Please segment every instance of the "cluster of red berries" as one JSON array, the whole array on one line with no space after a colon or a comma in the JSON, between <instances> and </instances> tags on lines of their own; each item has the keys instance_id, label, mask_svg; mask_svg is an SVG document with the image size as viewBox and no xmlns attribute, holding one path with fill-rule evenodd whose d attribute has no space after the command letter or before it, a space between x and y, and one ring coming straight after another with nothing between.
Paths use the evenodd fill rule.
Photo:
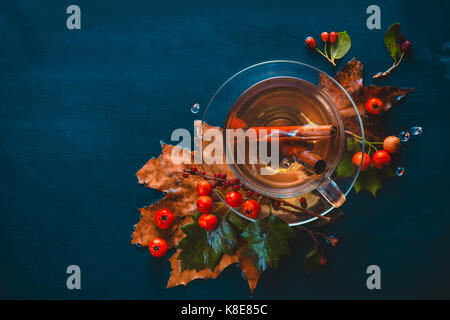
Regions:
<instances>
[{"instance_id":1,"label":"cluster of red berries","mask_svg":"<svg viewBox=\"0 0 450 320\"><path fill-rule=\"evenodd\" d=\"M333 31L329 33L327 32L322 32L321 35L321 39L323 43L328 43L328 42L332 44L337 42L338 38L338 33L334 31ZM316 41L312 36L308 36L305 40L305 42L306 46L312 49L316 47L317 46L317 42Z\"/></svg>"},{"instance_id":2,"label":"cluster of red berries","mask_svg":"<svg viewBox=\"0 0 450 320\"><path fill-rule=\"evenodd\" d=\"M183 177L187 178L191 175L198 175L205 178L197 183L197 194L200 196L197 200L197 208L202 214L199 220L199 225L203 228L209 231L215 229L218 221L217 217L211 213L213 206L213 202L210 196L212 189L220 187L225 190L231 187L232 191L228 192L225 199L228 206L234 208L238 208L242 207L242 212L250 218L256 218L259 214L261 210L260 203L256 200L260 198L260 194L249 189L242 184L239 178L227 179L227 174L219 172L214 175L214 177L208 177L205 171L199 171L197 167L193 166L188 170L183 170ZM244 203L243 194L248 198Z\"/></svg>"},{"instance_id":3,"label":"cluster of red berries","mask_svg":"<svg viewBox=\"0 0 450 320\"><path fill-rule=\"evenodd\" d=\"M391 159L390 154L396 153L399 149L401 144L399 138L395 136L389 136L384 139L383 144L383 150L378 150L371 156L367 153L359 152L355 154L352 159L352 163L359 168L362 159L361 171L364 171L368 169L371 163L373 163L374 167L381 170L385 166L389 166Z\"/></svg>"}]
</instances>

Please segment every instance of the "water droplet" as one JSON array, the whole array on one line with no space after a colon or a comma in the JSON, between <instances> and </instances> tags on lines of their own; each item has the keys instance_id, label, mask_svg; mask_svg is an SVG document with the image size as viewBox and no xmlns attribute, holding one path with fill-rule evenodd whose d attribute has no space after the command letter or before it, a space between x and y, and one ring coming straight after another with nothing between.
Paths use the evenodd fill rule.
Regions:
<instances>
[{"instance_id":1,"label":"water droplet","mask_svg":"<svg viewBox=\"0 0 450 320\"><path fill-rule=\"evenodd\" d=\"M399 95L396 99L398 102L402 100L404 97L403 95Z\"/></svg>"},{"instance_id":2,"label":"water droplet","mask_svg":"<svg viewBox=\"0 0 450 320\"><path fill-rule=\"evenodd\" d=\"M291 161L287 158L283 158L280 163L280 167L283 169L285 169L289 168L290 164L291 166Z\"/></svg>"},{"instance_id":3,"label":"water droplet","mask_svg":"<svg viewBox=\"0 0 450 320\"><path fill-rule=\"evenodd\" d=\"M398 135L398 139L399 138L401 142L407 142L410 138L410 133L407 131L403 131Z\"/></svg>"},{"instance_id":4,"label":"water droplet","mask_svg":"<svg viewBox=\"0 0 450 320\"><path fill-rule=\"evenodd\" d=\"M411 127L409 131L412 135L416 136L421 134L423 132L423 128L419 126L414 126L412 127Z\"/></svg>"},{"instance_id":5,"label":"water droplet","mask_svg":"<svg viewBox=\"0 0 450 320\"><path fill-rule=\"evenodd\" d=\"M400 176L404 176L403 175L405 171L406 170L402 167L397 167L395 173L396 175L400 177Z\"/></svg>"},{"instance_id":6,"label":"water droplet","mask_svg":"<svg viewBox=\"0 0 450 320\"><path fill-rule=\"evenodd\" d=\"M200 104L198 103L194 103L196 104L193 104L191 108L191 112L195 114L199 112L200 110Z\"/></svg>"}]
</instances>

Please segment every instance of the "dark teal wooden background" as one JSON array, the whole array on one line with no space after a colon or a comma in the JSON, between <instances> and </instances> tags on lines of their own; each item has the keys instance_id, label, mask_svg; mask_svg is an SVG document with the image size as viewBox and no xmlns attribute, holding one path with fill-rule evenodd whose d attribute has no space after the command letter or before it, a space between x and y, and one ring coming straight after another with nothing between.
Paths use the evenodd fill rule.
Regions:
<instances>
[{"instance_id":1,"label":"dark teal wooden background","mask_svg":"<svg viewBox=\"0 0 450 320\"><path fill-rule=\"evenodd\" d=\"M328 231L341 239L342 245L331 255L331 263L318 275L309 278L303 270L303 258L309 244L304 244L300 235L293 241L291 256L282 258L280 270L263 273L254 298L296 299L318 298L450 298L449 204L450 195L448 186L450 72L449 1L291 1L217 2L197 3L193 1L0 1L0 250L0 298L179 298L249 298L248 287L237 268L231 266L217 280L195 281L186 287L165 290L170 268L167 260L151 258L146 249L130 245L130 233L138 218L137 208L150 204L163 196L157 192L138 185L135 173L150 158L160 153L160 139L169 141L172 130L181 127L190 128L196 116L189 112L191 104L198 101L204 106L217 87L229 76L246 66L266 60L288 59L306 62L333 74L337 71L321 57L305 50L303 39L308 35L318 36L324 30L348 30L354 45L339 67L354 56L365 64L365 84L373 83L370 76L385 69L391 62L383 43L384 30L392 23L401 22L404 32L414 45L414 57L401 65L390 78L379 81L380 85L412 86L417 90L387 116L386 124L393 134L414 125L424 126L424 134L406 143L396 161L406 168L405 176L386 182L376 201L367 193L350 196L344 207L347 217ZM82 12L82 30L69 32L66 27L66 7L78 3ZM382 291L369 291L366 287L366 266L378 264L382 271ZM66 266L78 264L82 271L82 290L66 290ZM372 3L381 6L382 30L367 30L365 9Z\"/></svg>"}]
</instances>

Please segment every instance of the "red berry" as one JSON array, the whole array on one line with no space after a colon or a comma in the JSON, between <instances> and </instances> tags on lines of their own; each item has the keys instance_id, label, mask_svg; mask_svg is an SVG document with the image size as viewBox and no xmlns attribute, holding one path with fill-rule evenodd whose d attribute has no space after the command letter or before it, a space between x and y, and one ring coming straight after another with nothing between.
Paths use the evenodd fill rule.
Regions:
<instances>
[{"instance_id":1,"label":"red berry","mask_svg":"<svg viewBox=\"0 0 450 320\"><path fill-rule=\"evenodd\" d=\"M329 36L328 32L322 32L321 37L322 41L325 43L329 42Z\"/></svg>"},{"instance_id":2,"label":"red berry","mask_svg":"<svg viewBox=\"0 0 450 320\"><path fill-rule=\"evenodd\" d=\"M273 202L273 206L276 210L277 209L280 207L280 201L276 200L274 200Z\"/></svg>"},{"instance_id":3,"label":"red berry","mask_svg":"<svg viewBox=\"0 0 450 320\"><path fill-rule=\"evenodd\" d=\"M358 167L361 165L361 171L364 171L368 169L371 163L371 159L369 155L370 154L359 152L353 155L352 162L354 166ZM363 158L362 164L362 166L361 163L361 158Z\"/></svg>"},{"instance_id":4,"label":"red berry","mask_svg":"<svg viewBox=\"0 0 450 320\"><path fill-rule=\"evenodd\" d=\"M312 49L313 47L314 49L317 45L316 40L312 37L310 36L306 38L305 41L306 46Z\"/></svg>"},{"instance_id":5,"label":"red berry","mask_svg":"<svg viewBox=\"0 0 450 320\"><path fill-rule=\"evenodd\" d=\"M210 184L211 188L214 189L217 185L215 181L211 181Z\"/></svg>"},{"instance_id":6,"label":"red berry","mask_svg":"<svg viewBox=\"0 0 450 320\"><path fill-rule=\"evenodd\" d=\"M246 196L250 198L253 194L253 191L251 190L247 190L246 192Z\"/></svg>"},{"instance_id":7,"label":"red berry","mask_svg":"<svg viewBox=\"0 0 450 320\"><path fill-rule=\"evenodd\" d=\"M374 165L377 169L380 169L384 166L388 166L390 163L390 156L388 152L384 150L380 150L376 152L375 152L372 157L372 161Z\"/></svg>"},{"instance_id":8,"label":"red berry","mask_svg":"<svg viewBox=\"0 0 450 320\"><path fill-rule=\"evenodd\" d=\"M412 45L410 41L406 40L407 41L404 41L401 47L401 51L407 53L409 53L412 48Z\"/></svg>"},{"instance_id":9,"label":"red berry","mask_svg":"<svg viewBox=\"0 0 450 320\"><path fill-rule=\"evenodd\" d=\"M172 212L170 210L166 209L161 209L156 212L156 213L154 217L156 225L161 229L168 229L172 224L174 220L174 216Z\"/></svg>"},{"instance_id":10,"label":"red berry","mask_svg":"<svg viewBox=\"0 0 450 320\"><path fill-rule=\"evenodd\" d=\"M212 189L208 181L206 180L202 180L197 183L197 194L200 196L208 196L211 194L212 190Z\"/></svg>"},{"instance_id":11,"label":"red berry","mask_svg":"<svg viewBox=\"0 0 450 320\"><path fill-rule=\"evenodd\" d=\"M215 173L215 178L220 179L221 178L221 174L219 173Z\"/></svg>"},{"instance_id":12,"label":"red berry","mask_svg":"<svg viewBox=\"0 0 450 320\"><path fill-rule=\"evenodd\" d=\"M209 214L202 214L199 219L199 226L207 230L208 231L210 231L216 228L218 222L218 218L215 215L211 214L207 213Z\"/></svg>"},{"instance_id":13,"label":"red berry","mask_svg":"<svg viewBox=\"0 0 450 320\"><path fill-rule=\"evenodd\" d=\"M261 207L259 203L255 200L251 199L245 202L243 206L243 213L247 216L251 218L256 218L260 212L261 211Z\"/></svg>"},{"instance_id":14,"label":"red berry","mask_svg":"<svg viewBox=\"0 0 450 320\"><path fill-rule=\"evenodd\" d=\"M234 192L229 192L226 196L226 203L231 207L239 207L241 206L243 201L242 194L238 192L236 192L232 191Z\"/></svg>"},{"instance_id":15,"label":"red berry","mask_svg":"<svg viewBox=\"0 0 450 320\"><path fill-rule=\"evenodd\" d=\"M327 259L324 257L320 257L319 261L321 265L325 265L327 263Z\"/></svg>"},{"instance_id":16,"label":"red berry","mask_svg":"<svg viewBox=\"0 0 450 320\"><path fill-rule=\"evenodd\" d=\"M206 175L206 171L202 170L201 173L202 176L205 176Z\"/></svg>"},{"instance_id":17,"label":"red berry","mask_svg":"<svg viewBox=\"0 0 450 320\"><path fill-rule=\"evenodd\" d=\"M192 166L190 170L193 172L197 172L198 170L199 169L195 166Z\"/></svg>"},{"instance_id":18,"label":"red berry","mask_svg":"<svg viewBox=\"0 0 450 320\"><path fill-rule=\"evenodd\" d=\"M240 179L238 178L233 178L232 180L232 184L235 185L240 184Z\"/></svg>"},{"instance_id":19,"label":"red berry","mask_svg":"<svg viewBox=\"0 0 450 320\"><path fill-rule=\"evenodd\" d=\"M167 245L166 241L160 238L156 238L152 240L149 245L149 250L151 254L155 257L161 257L166 253L167 249Z\"/></svg>"},{"instance_id":20,"label":"red berry","mask_svg":"<svg viewBox=\"0 0 450 320\"><path fill-rule=\"evenodd\" d=\"M334 43L337 42L338 38L338 33L334 31L332 31L331 33L330 31L329 38L330 43Z\"/></svg>"},{"instance_id":21,"label":"red berry","mask_svg":"<svg viewBox=\"0 0 450 320\"><path fill-rule=\"evenodd\" d=\"M224 184L225 187L229 187L231 183L230 181L225 181Z\"/></svg>"},{"instance_id":22,"label":"red berry","mask_svg":"<svg viewBox=\"0 0 450 320\"><path fill-rule=\"evenodd\" d=\"M385 150L391 154L396 153L399 149L401 145L400 139L398 137L394 136L390 136L386 137L383 143L383 149Z\"/></svg>"},{"instance_id":23,"label":"red berry","mask_svg":"<svg viewBox=\"0 0 450 320\"><path fill-rule=\"evenodd\" d=\"M254 192L253 195L256 199L257 198L261 195L257 192Z\"/></svg>"},{"instance_id":24,"label":"red berry","mask_svg":"<svg viewBox=\"0 0 450 320\"><path fill-rule=\"evenodd\" d=\"M383 111L383 103L380 99L376 98L372 98L368 100L367 101L365 106L367 111L367 112L371 114L376 115Z\"/></svg>"},{"instance_id":25,"label":"red berry","mask_svg":"<svg viewBox=\"0 0 450 320\"><path fill-rule=\"evenodd\" d=\"M305 209L307 207L307 203L306 198L302 197L301 196L300 201L301 207Z\"/></svg>"},{"instance_id":26,"label":"red berry","mask_svg":"<svg viewBox=\"0 0 450 320\"><path fill-rule=\"evenodd\" d=\"M212 211L213 204L212 199L208 196L200 196L197 200L197 206L198 210L202 213L210 213L211 209Z\"/></svg>"},{"instance_id":27,"label":"red berry","mask_svg":"<svg viewBox=\"0 0 450 320\"><path fill-rule=\"evenodd\" d=\"M227 178L227 174L223 173L221 173L221 177L222 179L226 179Z\"/></svg>"},{"instance_id":28,"label":"red berry","mask_svg":"<svg viewBox=\"0 0 450 320\"><path fill-rule=\"evenodd\" d=\"M188 172L183 172L183 178L188 178L190 176Z\"/></svg>"},{"instance_id":29,"label":"red berry","mask_svg":"<svg viewBox=\"0 0 450 320\"><path fill-rule=\"evenodd\" d=\"M240 186L238 184L235 184L235 186L234 184L232 188L234 192L235 190L236 192L240 190Z\"/></svg>"}]
</instances>

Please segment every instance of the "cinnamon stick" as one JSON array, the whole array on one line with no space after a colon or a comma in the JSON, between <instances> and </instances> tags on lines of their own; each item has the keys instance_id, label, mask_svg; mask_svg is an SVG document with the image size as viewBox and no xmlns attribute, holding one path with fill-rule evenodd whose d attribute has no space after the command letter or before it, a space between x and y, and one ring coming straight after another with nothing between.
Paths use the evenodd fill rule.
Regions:
<instances>
[{"instance_id":1,"label":"cinnamon stick","mask_svg":"<svg viewBox=\"0 0 450 320\"><path fill-rule=\"evenodd\" d=\"M270 135L278 131L279 136L302 137L331 137L336 135L336 129L335 125L314 125L316 126L308 125L304 125L302 126L283 126L261 127L250 127L249 129L255 130L258 136L264 134Z\"/></svg>"},{"instance_id":2,"label":"cinnamon stick","mask_svg":"<svg viewBox=\"0 0 450 320\"><path fill-rule=\"evenodd\" d=\"M306 169L316 174L320 174L324 172L327 167L327 162L319 155L301 146L288 143L280 144L280 151L283 155L296 158L294 159L304 165Z\"/></svg>"}]
</instances>

